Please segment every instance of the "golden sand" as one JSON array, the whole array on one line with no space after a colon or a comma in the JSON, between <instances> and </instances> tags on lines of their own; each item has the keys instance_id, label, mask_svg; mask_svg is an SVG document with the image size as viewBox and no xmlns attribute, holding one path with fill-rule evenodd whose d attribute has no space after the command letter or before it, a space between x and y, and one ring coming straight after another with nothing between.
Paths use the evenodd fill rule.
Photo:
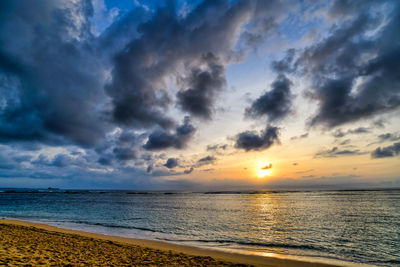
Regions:
<instances>
[{"instance_id":1,"label":"golden sand","mask_svg":"<svg viewBox=\"0 0 400 267\"><path fill-rule=\"evenodd\" d=\"M0 266L111 266L252 266L335 266L330 263L320 263L289 259L232 253L211 250L156 241L127 238L97 234L59 228L47 225L20 221L0 219Z\"/></svg>"},{"instance_id":2,"label":"golden sand","mask_svg":"<svg viewBox=\"0 0 400 267\"><path fill-rule=\"evenodd\" d=\"M234 266L233 263L218 261L210 257L202 256L193 256L181 253L160 250L110 241L97 239L66 233L56 232L52 232L37 228L17 225L12 225L0 224L0 265L20 265L31 264L32 266L43 265L65 265L84 266L91 265L100 266L109 265L120 266L135 265L178 266Z\"/></svg>"}]
</instances>

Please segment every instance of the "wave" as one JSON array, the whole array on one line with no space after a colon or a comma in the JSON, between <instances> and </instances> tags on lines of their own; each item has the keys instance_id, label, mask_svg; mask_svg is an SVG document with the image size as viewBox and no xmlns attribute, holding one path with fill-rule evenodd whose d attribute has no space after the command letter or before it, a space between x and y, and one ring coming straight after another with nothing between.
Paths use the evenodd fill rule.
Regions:
<instances>
[{"instance_id":1,"label":"wave","mask_svg":"<svg viewBox=\"0 0 400 267\"><path fill-rule=\"evenodd\" d=\"M228 244L233 245L246 246L259 247L274 248L289 249L306 250L310 250L322 252L326 252L329 250L325 248L309 245L305 245L287 244L271 242L255 242L249 241L227 240L218 240L220 239L215 240L195 239L176 239L160 238L156 238L163 241L176 242L186 242L211 243ZM149 228L143 227L131 226L127 226L115 224L105 223L100 223L85 221L70 221L73 223L113 228L131 229L151 232L154 233L169 234L161 230L157 230ZM129 220L138 220L143 218L133 218Z\"/></svg>"},{"instance_id":2,"label":"wave","mask_svg":"<svg viewBox=\"0 0 400 267\"><path fill-rule=\"evenodd\" d=\"M83 224L96 226L100 226L112 228L132 229L133 229L152 232L157 233L164 233L164 232L160 230L156 230L149 228L143 227L139 227L122 225L107 223L100 223L85 221L79 220L77 221L58 221L56 222L65 223L70 223ZM133 218L129 220L138 220L143 218Z\"/></svg>"},{"instance_id":3,"label":"wave","mask_svg":"<svg viewBox=\"0 0 400 267\"><path fill-rule=\"evenodd\" d=\"M229 244L234 245L249 246L258 247L277 248L288 249L307 250L311 250L323 252L329 251L326 248L309 245L304 245L288 244L269 242L260 242L244 241L221 239L214 240L196 239L177 239L159 238L157 239L172 242L189 242L210 243ZM85 221L81 220L75 221L70 221L60 220L59 223L72 223L89 225L106 227L111 228L131 229L150 232L155 233L168 234L161 230L157 230L145 227L131 226L122 225L109 223L104 223ZM143 218L132 218L128 220L139 220Z\"/></svg>"},{"instance_id":4,"label":"wave","mask_svg":"<svg viewBox=\"0 0 400 267\"><path fill-rule=\"evenodd\" d=\"M245 246L264 247L273 248L294 249L305 250L311 250L323 252L328 251L326 248L309 245L284 244L280 243L268 242L257 242L245 241L223 240L205 240L201 239L187 240L175 240L165 239L166 241L177 242L191 242L210 243L231 244L233 244Z\"/></svg>"}]
</instances>

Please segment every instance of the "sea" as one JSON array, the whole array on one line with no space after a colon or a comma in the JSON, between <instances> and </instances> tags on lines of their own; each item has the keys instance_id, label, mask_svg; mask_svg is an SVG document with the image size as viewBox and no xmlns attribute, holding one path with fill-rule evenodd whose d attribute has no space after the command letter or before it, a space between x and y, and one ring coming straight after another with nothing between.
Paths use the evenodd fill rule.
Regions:
<instances>
[{"instance_id":1,"label":"sea","mask_svg":"<svg viewBox=\"0 0 400 267\"><path fill-rule=\"evenodd\" d=\"M269 256L274 255L300 257L309 259L338 260L347 263L361 263L382 266L400 266L400 190L282 191L188 192L133 191L111 190L63 190L51 189L0 189L0 218L16 219L42 223L65 228L118 236L164 241L218 250L231 251L239 253Z\"/></svg>"}]
</instances>

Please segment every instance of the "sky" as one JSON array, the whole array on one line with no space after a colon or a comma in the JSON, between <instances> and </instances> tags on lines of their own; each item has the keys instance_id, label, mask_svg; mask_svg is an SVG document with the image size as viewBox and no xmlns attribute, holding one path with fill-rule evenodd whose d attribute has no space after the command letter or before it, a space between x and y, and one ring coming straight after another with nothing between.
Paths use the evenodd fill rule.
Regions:
<instances>
[{"instance_id":1,"label":"sky","mask_svg":"<svg viewBox=\"0 0 400 267\"><path fill-rule=\"evenodd\" d=\"M138 0L2 0L0 4L0 187L51 187L83 189L194 190L399 188L400 183L400 2L396 0L269 0L142 1Z\"/></svg>"}]
</instances>

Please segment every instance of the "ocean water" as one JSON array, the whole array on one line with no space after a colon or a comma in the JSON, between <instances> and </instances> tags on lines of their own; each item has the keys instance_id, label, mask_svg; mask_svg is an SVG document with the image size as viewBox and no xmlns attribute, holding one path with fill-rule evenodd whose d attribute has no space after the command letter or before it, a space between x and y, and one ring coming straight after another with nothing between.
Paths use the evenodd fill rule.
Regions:
<instances>
[{"instance_id":1,"label":"ocean water","mask_svg":"<svg viewBox=\"0 0 400 267\"><path fill-rule=\"evenodd\" d=\"M253 253L263 255L276 254L340 260L352 262L389 266L400 266L400 190L354 191L318 191L296 192L273 191L255 192L177 192L81 191L47 190L22 190L18 191L1 189L0 194L0 218L14 218L45 223L61 227L119 236L160 240L216 249L229 249L244 253Z\"/></svg>"}]
</instances>

